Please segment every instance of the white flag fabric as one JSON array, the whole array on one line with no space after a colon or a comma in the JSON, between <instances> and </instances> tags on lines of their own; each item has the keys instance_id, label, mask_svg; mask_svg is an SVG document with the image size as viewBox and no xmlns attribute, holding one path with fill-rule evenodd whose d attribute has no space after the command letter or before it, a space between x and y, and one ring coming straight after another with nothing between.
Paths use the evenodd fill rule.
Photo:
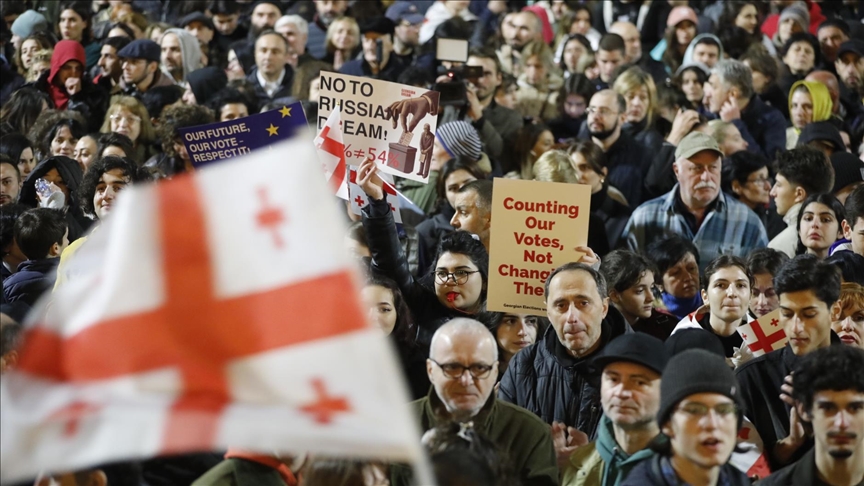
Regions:
<instances>
[{"instance_id":1,"label":"white flag fabric","mask_svg":"<svg viewBox=\"0 0 864 486\"><path fill-rule=\"evenodd\" d=\"M743 340L750 350L754 357L758 357L775 350L783 348L787 344L788 340L784 329L779 320L780 314L779 308L745 325L739 326L736 330L741 336Z\"/></svg>"},{"instance_id":2,"label":"white flag fabric","mask_svg":"<svg viewBox=\"0 0 864 486\"><path fill-rule=\"evenodd\" d=\"M348 200L349 196L346 182L347 168L341 118L341 107L337 105L330 114L321 130L315 138L315 145L318 150L318 156L324 169L326 179L332 186L335 194L342 199Z\"/></svg>"},{"instance_id":3,"label":"white flag fabric","mask_svg":"<svg viewBox=\"0 0 864 486\"><path fill-rule=\"evenodd\" d=\"M728 462L751 478L766 478L771 472L764 451L764 444L755 427L749 419L745 416L740 429L739 428L737 446L730 458Z\"/></svg>"},{"instance_id":4,"label":"white flag fabric","mask_svg":"<svg viewBox=\"0 0 864 486\"><path fill-rule=\"evenodd\" d=\"M349 190L349 201L352 213L360 216L362 208L368 205L368 197L357 182L357 170L353 167L349 168L350 173L348 186ZM383 188L385 197L390 206L396 223L402 223L400 208L400 199L397 191L391 182L384 181ZM380 174L387 176L390 174Z\"/></svg>"},{"instance_id":5,"label":"white flag fabric","mask_svg":"<svg viewBox=\"0 0 864 486\"><path fill-rule=\"evenodd\" d=\"M269 454L313 452L414 462L422 455L398 363L381 331L369 325L359 302L353 264L342 246L344 230L339 223L339 210L321 177L310 135L275 145L273 151L258 152L161 183L127 189L107 221L92 234L72 261L88 262L54 296L50 306L40 304L26 329L18 369L3 377L0 394L0 481L16 481L34 477L41 471L68 471L113 461L195 450L223 450L229 447Z\"/></svg>"}]
</instances>

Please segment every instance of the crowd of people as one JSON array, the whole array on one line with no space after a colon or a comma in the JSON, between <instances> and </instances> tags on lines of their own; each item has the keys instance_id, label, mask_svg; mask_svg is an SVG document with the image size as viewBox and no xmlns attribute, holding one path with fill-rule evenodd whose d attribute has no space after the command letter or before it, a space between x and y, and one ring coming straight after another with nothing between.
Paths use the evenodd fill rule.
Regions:
<instances>
[{"instance_id":1,"label":"crowd of people","mask_svg":"<svg viewBox=\"0 0 864 486\"><path fill-rule=\"evenodd\" d=\"M357 216L347 207L345 245L367 277L359 297L396 351L436 478L441 485L745 485L864 485L864 16L859 1L475 0L21 0L0 6L0 233L3 279L0 372L15 369L26 318L35 302L76 278L71 261L126 187L169 179L196 170L177 130L240 118L300 101L311 125L316 125L321 72L337 72L459 94L441 103L435 135L423 139L428 184L397 179L396 186L410 202L397 225L373 159L357 167L357 183L370 201ZM583 257L555 268L544 282L545 316L487 310L494 182L495 177L589 185L591 190L587 245L570 242ZM412 464L309 455L263 455L230 449L99 465L81 471L47 471L38 484L99 485L407 485L413 482ZM738 328L780 310L775 324L789 339L784 347L755 357ZM464 40L469 47L465 62L438 60L438 39ZM758 443L761 461L743 460L745 447Z\"/></svg>"}]
</instances>

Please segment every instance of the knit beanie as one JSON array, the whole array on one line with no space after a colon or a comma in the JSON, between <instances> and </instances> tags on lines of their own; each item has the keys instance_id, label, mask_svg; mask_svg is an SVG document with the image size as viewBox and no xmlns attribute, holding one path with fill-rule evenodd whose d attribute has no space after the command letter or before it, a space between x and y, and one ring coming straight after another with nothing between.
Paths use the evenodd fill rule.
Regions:
<instances>
[{"instance_id":1,"label":"knit beanie","mask_svg":"<svg viewBox=\"0 0 864 486\"><path fill-rule=\"evenodd\" d=\"M474 162L480 159L482 154L482 145L478 133L472 125L464 121L453 121L444 124L438 127L435 135L448 154L452 157L462 156L467 158Z\"/></svg>"},{"instance_id":2,"label":"knit beanie","mask_svg":"<svg viewBox=\"0 0 864 486\"><path fill-rule=\"evenodd\" d=\"M782 10L778 23L778 27L786 18L791 18L801 26L803 32L809 32L810 17L805 2L797 2Z\"/></svg>"},{"instance_id":3,"label":"knit beanie","mask_svg":"<svg viewBox=\"0 0 864 486\"><path fill-rule=\"evenodd\" d=\"M660 405L657 417L658 424L662 426L667 423L678 404L688 396L701 393L714 393L723 395L733 400L738 407L739 423L742 416L742 405L739 385L731 368L726 364L725 359L712 352L702 349L690 349L671 357L662 375Z\"/></svg>"},{"instance_id":4,"label":"knit beanie","mask_svg":"<svg viewBox=\"0 0 864 486\"><path fill-rule=\"evenodd\" d=\"M45 31L49 30L49 25L45 17L41 14L34 10L27 10L18 17L13 23L11 27L11 30L14 35L23 39L29 36L36 31Z\"/></svg>"},{"instance_id":5,"label":"knit beanie","mask_svg":"<svg viewBox=\"0 0 864 486\"><path fill-rule=\"evenodd\" d=\"M206 105L214 96L218 92L226 86L228 82L227 77L223 70L213 66L209 66L190 72L187 78L190 88L195 96L198 105Z\"/></svg>"}]
</instances>

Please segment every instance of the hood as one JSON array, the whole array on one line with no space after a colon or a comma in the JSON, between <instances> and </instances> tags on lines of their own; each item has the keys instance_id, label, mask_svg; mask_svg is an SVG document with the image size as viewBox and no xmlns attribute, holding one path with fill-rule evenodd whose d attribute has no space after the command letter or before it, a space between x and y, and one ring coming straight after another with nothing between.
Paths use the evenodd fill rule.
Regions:
<instances>
[{"instance_id":1,"label":"hood","mask_svg":"<svg viewBox=\"0 0 864 486\"><path fill-rule=\"evenodd\" d=\"M58 172L67 186L70 195L67 205L71 211L81 211L78 205L78 201L76 196L77 190L81 182L83 174L77 162L73 159L63 156L51 156L39 163L27 177L24 181L19 196L19 202L30 207L38 207L38 200L36 196L35 185L35 180L42 177L52 169L56 168Z\"/></svg>"},{"instance_id":2,"label":"hood","mask_svg":"<svg viewBox=\"0 0 864 486\"><path fill-rule=\"evenodd\" d=\"M701 39L706 38L710 38L714 40L719 46L719 52L718 61L723 59L724 49L723 51L722 43L716 35L708 33L703 33L705 34L700 34L695 37L688 46L685 52L683 59L682 65L687 64L696 64L693 60L693 51Z\"/></svg>"},{"instance_id":3,"label":"hood","mask_svg":"<svg viewBox=\"0 0 864 486\"><path fill-rule=\"evenodd\" d=\"M795 91L799 86L804 86L809 92L811 96L813 104L813 122L827 121L832 116L833 104L828 88L824 84L815 82L802 80L794 83L789 91L788 102L790 113L791 113L792 98Z\"/></svg>"},{"instance_id":4,"label":"hood","mask_svg":"<svg viewBox=\"0 0 864 486\"><path fill-rule=\"evenodd\" d=\"M183 81L185 82L188 75L192 72L202 67L201 61L202 53L197 38L185 30L177 28L172 28L165 31L166 34L170 33L174 34L178 37L182 55L183 67Z\"/></svg>"},{"instance_id":5,"label":"hood","mask_svg":"<svg viewBox=\"0 0 864 486\"><path fill-rule=\"evenodd\" d=\"M603 477L608 479L603 484L610 484L619 485L623 479L635 465L655 454L650 448L646 448L629 455L620 448L615 438L613 425L610 419L604 414L601 418L598 428L598 436L596 442L596 448L604 463ZM609 481L613 478L615 478L614 482Z\"/></svg>"},{"instance_id":6,"label":"hood","mask_svg":"<svg viewBox=\"0 0 864 486\"><path fill-rule=\"evenodd\" d=\"M195 96L198 105L205 105L214 98L217 93L226 86L228 81L225 72L217 67L208 66L191 72L187 76L187 80L192 91Z\"/></svg>"},{"instance_id":7,"label":"hood","mask_svg":"<svg viewBox=\"0 0 864 486\"><path fill-rule=\"evenodd\" d=\"M51 65L48 82L52 84L61 67L66 63L73 60L80 62L82 66L86 66L86 56L84 47L79 42L70 40L61 40L55 46L51 61Z\"/></svg>"}]
</instances>

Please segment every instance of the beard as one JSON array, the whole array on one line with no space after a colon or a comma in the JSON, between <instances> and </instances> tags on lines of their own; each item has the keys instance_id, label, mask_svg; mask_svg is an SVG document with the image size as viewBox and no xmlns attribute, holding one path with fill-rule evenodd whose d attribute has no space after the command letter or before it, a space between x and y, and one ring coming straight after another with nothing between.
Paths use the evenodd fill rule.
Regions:
<instances>
[{"instance_id":1,"label":"beard","mask_svg":"<svg viewBox=\"0 0 864 486\"><path fill-rule=\"evenodd\" d=\"M849 458L853 455L853 451L848 449L844 449L842 450L832 450L828 452L830 456L835 459L844 459L844 460Z\"/></svg>"},{"instance_id":2,"label":"beard","mask_svg":"<svg viewBox=\"0 0 864 486\"><path fill-rule=\"evenodd\" d=\"M591 136L600 140L606 140L617 130L619 121L616 119L615 125L611 128L606 130L600 131L593 131L589 129L589 133Z\"/></svg>"}]
</instances>

